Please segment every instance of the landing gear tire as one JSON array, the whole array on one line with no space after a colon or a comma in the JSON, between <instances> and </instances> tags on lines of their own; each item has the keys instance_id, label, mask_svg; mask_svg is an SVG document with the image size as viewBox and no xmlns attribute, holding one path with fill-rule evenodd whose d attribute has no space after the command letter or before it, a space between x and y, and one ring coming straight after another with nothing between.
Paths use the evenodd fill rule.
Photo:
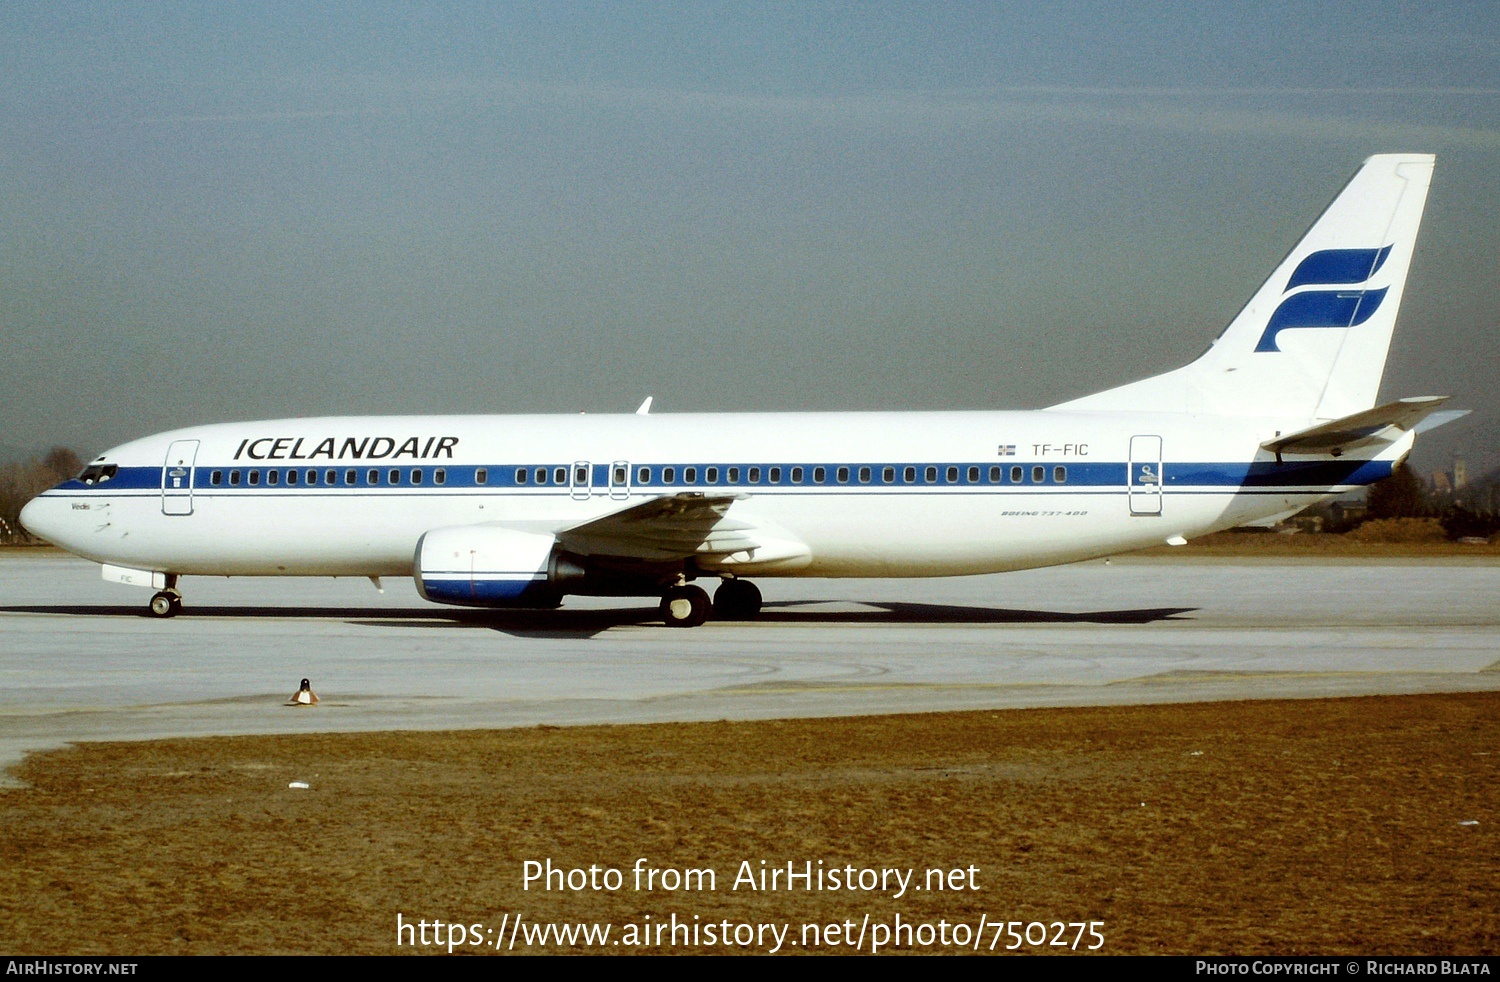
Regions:
<instances>
[{"instance_id":1,"label":"landing gear tire","mask_svg":"<svg viewBox=\"0 0 1500 982\"><path fill-rule=\"evenodd\" d=\"M741 579L730 579L722 582L715 593L713 603L713 613L716 620L749 620L758 616L762 605L762 595L758 588L751 582Z\"/></svg>"},{"instance_id":2,"label":"landing gear tire","mask_svg":"<svg viewBox=\"0 0 1500 982\"><path fill-rule=\"evenodd\" d=\"M174 616L180 612L182 604L180 595L167 591L160 591L153 596L149 604L149 610L152 615L159 618L166 618Z\"/></svg>"},{"instance_id":3,"label":"landing gear tire","mask_svg":"<svg viewBox=\"0 0 1500 982\"><path fill-rule=\"evenodd\" d=\"M669 627L697 627L707 620L712 607L708 594L701 588L691 585L682 585L670 588L663 596L660 606L660 612L665 625Z\"/></svg>"}]
</instances>

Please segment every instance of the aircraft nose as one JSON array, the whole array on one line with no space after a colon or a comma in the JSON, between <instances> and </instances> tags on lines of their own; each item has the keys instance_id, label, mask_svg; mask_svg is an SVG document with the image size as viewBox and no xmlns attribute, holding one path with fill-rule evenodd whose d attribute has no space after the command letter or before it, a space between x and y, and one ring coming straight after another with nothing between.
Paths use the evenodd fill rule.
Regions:
<instances>
[{"instance_id":1,"label":"aircraft nose","mask_svg":"<svg viewBox=\"0 0 1500 982\"><path fill-rule=\"evenodd\" d=\"M66 526L67 506L64 502L56 498L51 498L44 493L28 502L22 509L19 516L22 526L32 534L55 544L59 544Z\"/></svg>"}]
</instances>

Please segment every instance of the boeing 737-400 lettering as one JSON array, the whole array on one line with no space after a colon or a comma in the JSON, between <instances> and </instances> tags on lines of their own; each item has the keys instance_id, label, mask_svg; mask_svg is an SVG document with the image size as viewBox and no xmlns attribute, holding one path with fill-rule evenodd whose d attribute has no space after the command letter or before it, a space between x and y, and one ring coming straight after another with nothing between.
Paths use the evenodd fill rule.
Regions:
<instances>
[{"instance_id":1,"label":"boeing 737-400 lettering","mask_svg":"<svg viewBox=\"0 0 1500 982\"><path fill-rule=\"evenodd\" d=\"M35 534L102 565L106 579L156 588L149 609L161 617L180 612L182 576L412 576L422 597L438 603L483 607L556 606L567 595L660 597L663 621L672 626L754 617L761 605L752 577L912 577L987 573L1075 562L1292 514L1315 502L1384 478L1411 450L1416 433L1462 413L1438 412L1443 396L1375 403L1434 166L1430 154L1372 156L1205 354L1183 368L1041 410L877 413L650 414L595 415L324 418L204 425L139 439L105 452L76 477L28 503L21 520ZM720 580L712 602L696 579Z\"/></svg>"}]
</instances>

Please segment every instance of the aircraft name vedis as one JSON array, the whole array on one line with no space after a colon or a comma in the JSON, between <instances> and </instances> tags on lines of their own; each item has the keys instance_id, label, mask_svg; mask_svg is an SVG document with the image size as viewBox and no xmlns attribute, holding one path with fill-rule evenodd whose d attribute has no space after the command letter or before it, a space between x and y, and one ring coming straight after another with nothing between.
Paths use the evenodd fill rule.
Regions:
<instances>
[{"instance_id":1,"label":"aircraft name vedis","mask_svg":"<svg viewBox=\"0 0 1500 982\"><path fill-rule=\"evenodd\" d=\"M276 460L352 459L420 459L453 458L453 451L460 439L454 436L408 437L398 443L397 438L385 436L366 438L345 437L341 445L336 437L324 437L306 454L301 449L315 438L293 437L264 437L242 440L232 459Z\"/></svg>"}]
</instances>

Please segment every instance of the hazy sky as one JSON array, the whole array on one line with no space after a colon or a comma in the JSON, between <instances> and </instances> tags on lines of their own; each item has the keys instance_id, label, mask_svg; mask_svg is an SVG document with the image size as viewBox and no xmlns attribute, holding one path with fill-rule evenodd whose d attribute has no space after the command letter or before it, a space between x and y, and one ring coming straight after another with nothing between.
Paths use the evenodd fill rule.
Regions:
<instances>
[{"instance_id":1,"label":"hazy sky","mask_svg":"<svg viewBox=\"0 0 1500 982\"><path fill-rule=\"evenodd\" d=\"M1430 469L1463 449L1475 470L1500 463L1500 7L1439 4L771 4L47 4L0 5L0 457L65 442L88 456L125 439L193 422L336 413L628 411L650 393L658 410L1035 408L1186 363L1214 338L1369 153L1435 151L1437 171L1382 395L1450 394L1476 414L1420 445L1417 462Z\"/></svg>"}]
</instances>

